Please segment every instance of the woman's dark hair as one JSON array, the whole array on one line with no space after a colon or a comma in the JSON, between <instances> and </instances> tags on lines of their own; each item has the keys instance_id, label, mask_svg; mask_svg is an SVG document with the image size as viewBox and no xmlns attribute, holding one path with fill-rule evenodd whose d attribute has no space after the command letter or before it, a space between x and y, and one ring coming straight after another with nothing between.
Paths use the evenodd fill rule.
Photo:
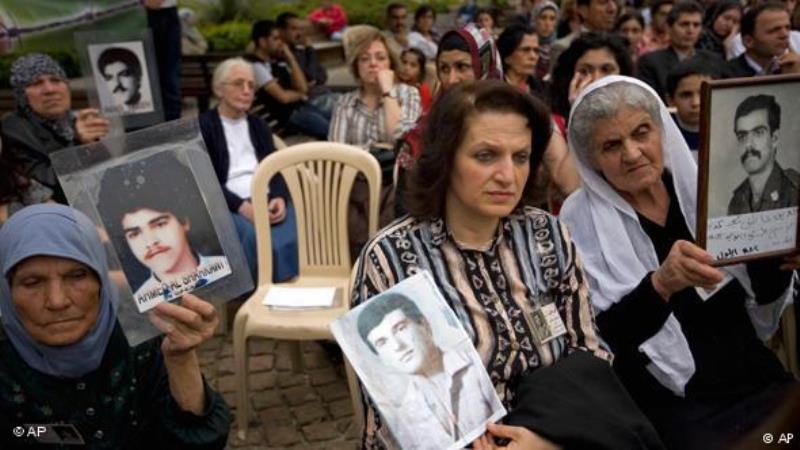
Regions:
<instances>
[{"instance_id":1,"label":"woman's dark hair","mask_svg":"<svg viewBox=\"0 0 800 450\"><path fill-rule=\"evenodd\" d=\"M645 22L641 14L637 12L626 12L619 16L615 24L614 29L615 32L619 32L623 24L631 20L635 20L639 23L644 31L645 26Z\"/></svg>"},{"instance_id":2,"label":"woman's dark hair","mask_svg":"<svg viewBox=\"0 0 800 450\"><path fill-rule=\"evenodd\" d=\"M412 54L416 56L418 63L420 67L420 73L418 77L417 82L423 83L427 76L427 68L426 70L427 59L423 52L415 47L404 49L401 54L401 59L406 54Z\"/></svg>"},{"instance_id":3,"label":"woman's dark hair","mask_svg":"<svg viewBox=\"0 0 800 450\"><path fill-rule=\"evenodd\" d=\"M550 94L552 110L567 119L570 111L569 96L569 86L574 74L577 61L586 53L591 50L606 49L611 53L620 69L620 75L633 76L633 63L630 56L626 39L612 34L588 32L579 35L565 51L561 53L556 61L552 72Z\"/></svg>"},{"instance_id":4,"label":"woman's dark hair","mask_svg":"<svg viewBox=\"0 0 800 450\"><path fill-rule=\"evenodd\" d=\"M704 27L712 31L714 23L719 16L732 9L736 9L741 12L742 10L741 4L736 0L720 0L709 4L705 12L703 23Z\"/></svg>"},{"instance_id":5,"label":"woman's dark hair","mask_svg":"<svg viewBox=\"0 0 800 450\"><path fill-rule=\"evenodd\" d=\"M497 24L497 17L496 10L492 8L481 8L475 13L474 17L474 21L477 21L478 17L483 14L489 15L492 19L494 25L496 26Z\"/></svg>"},{"instance_id":6,"label":"woman's dark hair","mask_svg":"<svg viewBox=\"0 0 800 450\"><path fill-rule=\"evenodd\" d=\"M508 84L498 80L482 80L462 83L447 90L431 109L423 136L423 149L419 159L409 174L408 211L414 218L423 219L441 217L444 213L445 197L449 186L454 158L466 135L469 119L477 114L485 112L496 112L517 114L527 119L532 135L529 177L524 188L520 206L529 203L534 191L534 176L550 139L552 127L549 112L544 103Z\"/></svg>"},{"instance_id":7,"label":"woman's dark hair","mask_svg":"<svg viewBox=\"0 0 800 450\"><path fill-rule=\"evenodd\" d=\"M505 61L519 46L525 36L530 35L538 36L534 28L528 25L518 23L507 26L497 39L496 43L503 66L504 73L508 73L508 68Z\"/></svg>"},{"instance_id":8,"label":"woman's dark hair","mask_svg":"<svg viewBox=\"0 0 800 450\"><path fill-rule=\"evenodd\" d=\"M423 16L429 13L433 13L435 20L436 14L434 8L429 5L425 4L424 4L419 7L416 10L414 15L414 19L415 25L418 20Z\"/></svg>"},{"instance_id":9,"label":"woman's dark hair","mask_svg":"<svg viewBox=\"0 0 800 450\"><path fill-rule=\"evenodd\" d=\"M472 50L467 41L457 32L448 32L443 37L439 44L437 54L437 61L439 56L446 51L457 50L472 54Z\"/></svg>"}]
</instances>

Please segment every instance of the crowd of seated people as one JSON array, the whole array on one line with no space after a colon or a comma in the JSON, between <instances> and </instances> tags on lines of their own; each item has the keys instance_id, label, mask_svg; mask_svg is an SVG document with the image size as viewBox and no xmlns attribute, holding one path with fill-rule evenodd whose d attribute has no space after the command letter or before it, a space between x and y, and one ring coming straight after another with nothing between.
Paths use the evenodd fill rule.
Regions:
<instances>
[{"instance_id":1,"label":"crowd of seated people","mask_svg":"<svg viewBox=\"0 0 800 450\"><path fill-rule=\"evenodd\" d=\"M710 80L800 73L800 32L796 31L798 9L793 1L659 0L644 3L609 0L521 1L518 11L480 8L467 1L450 25L431 4L391 3L385 7L385 30L352 22L341 5L325 0L306 17L330 39L343 41L346 68L356 83L348 90L333 86L308 39L303 16L291 12L255 21L251 33L252 47L218 64L211 80L216 106L198 116L199 128L252 275L257 273L254 202L267 202L272 233L273 281L287 281L298 275L295 205L281 176L272 179L267 199L250 198L250 186L258 164L276 150L274 136L286 133L359 147L396 172L381 190L379 232L371 237L366 230L368 195L365 180L357 177L348 206L349 246L356 269L350 302L353 307L421 270L433 270L437 287L467 330L509 415L471 444L476 449L514 448L721 449L742 445L797 389L796 381L765 343L793 294L798 257L772 258L719 268L695 240L702 84ZM224 448L230 416L224 400L203 378L194 350L208 339L218 320L213 305L189 294L180 305L159 305L153 322L165 335L135 347L128 346L114 315L115 293L100 235L81 213L71 208L49 161L52 152L105 139L115 125L94 108L72 110L70 82L62 68L46 54L28 53L12 62L9 81L17 107L0 119L0 423L72 423L99 448ZM365 390L360 445L366 449L393 448L397 442ZM544 343L531 323L533 312L553 303L566 332ZM89 407L100 421L72 408L76 385L100 394ZM759 103L741 114L774 116L773 108ZM68 317L74 323L50 329L48 324ZM124 380L113 382L113 371L124 371ZM17 445L4 435L0 447ZM100 395L121 398L106 405ZM771 118L767 132L778 131Z\"/></svg>"}]
</instances>

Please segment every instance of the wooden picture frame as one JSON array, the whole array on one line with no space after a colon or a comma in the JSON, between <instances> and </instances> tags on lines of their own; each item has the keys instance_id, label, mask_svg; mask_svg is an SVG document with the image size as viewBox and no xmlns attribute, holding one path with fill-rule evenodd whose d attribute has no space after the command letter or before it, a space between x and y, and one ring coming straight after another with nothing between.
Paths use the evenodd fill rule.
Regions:
<instances>
[{"instance_id":1,"label":"wooden picture frame","mask_svg":"<svg viewBox=\"0 0 800 450\"><path fill-rule=\"evenodd\" d=\"M798 208L800 202L800 104L796 100L800 87L800 75L778 75L703 82L701 108L701 144L698 156L698 185L697 244L711 253L717 265L721 266L795 253L799 247Z\"/></svg>"}]
</instances>

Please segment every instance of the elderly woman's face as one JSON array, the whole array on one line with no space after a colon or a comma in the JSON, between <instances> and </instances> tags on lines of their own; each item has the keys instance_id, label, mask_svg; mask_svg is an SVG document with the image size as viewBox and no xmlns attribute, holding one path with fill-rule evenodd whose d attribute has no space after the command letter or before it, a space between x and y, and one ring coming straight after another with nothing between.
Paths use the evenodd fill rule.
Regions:
<instances>
[{"instance_id":1,"label":"elderly woman's face","mask_svg":"<svg viewBox=\"0 0 800 450\"><path fill-rule=\"evenodd\" d=\"M530 171L529 161L531 152L532 135L527 119L517 114L491 111L474 115L467 120L465 137L455 153L448 190L446 195L447 209L456 208L462 210L462 217L470 217L478 221L504 217L511 213L521 199Z\"/></svg>"},{"instance_id":2,"label":"elderly woman's face","mask_svg":"<svg viewBox=\"0 0 800 450\"><path fill-rule=\"evenodd\" d=\"M96 322L100 305L100 283L94 271L82 263L66 258L51 256L34 256L21 261L11 272L10 281L12 301L21 323L31 338L39 343L51 346L64 346L78 342L90 331Z\"/></svg>"},{"instance_id":3,"label":"elderly woman's face","mask_svg":"<svg viewBox=\"0 0 800 450\"><path fill-rule=\"evenodd\" d=\"M25 87L25 95L32 110L37 114L48 119L58 119L62 117L69 111L71 104L69 87L65 81L51 74L45 74L38 77Z\"/></svg>"},{"instance_id":4,"label":"elderly woman's face","mask_svg":"<svg viewBox=\"0 0 800 450\"><path fill-rule=\"evenodd\" d=\"M596 169L600 170L605 178L617 192L632 194L643 191L659 181L663 170L663 157L661 141L661 129L645 110L622 106L615 117L596 121L592 141L592 155Z\"/></svg>"},{"instance_id":5,"label":"elderly woman's face","mask_svg":"<svg viewBox=\"0 0 800 450\"><path fill-rule=\"evenodd\" d=\"M254 98L255 84L253 72L249 66L239 65L234 65L229 71L222 84L217 91L221 104L226 108L239 113L246 113L252 105Z\"/></svg>"}]
</instances>

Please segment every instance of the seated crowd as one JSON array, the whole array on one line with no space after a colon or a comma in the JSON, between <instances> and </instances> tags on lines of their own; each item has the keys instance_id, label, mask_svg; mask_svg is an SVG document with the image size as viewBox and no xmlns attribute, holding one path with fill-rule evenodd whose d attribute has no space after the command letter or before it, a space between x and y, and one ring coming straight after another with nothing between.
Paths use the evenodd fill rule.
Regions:
<instances>
[{"instance_id":1,"label":"seated crowd","mask_svg":"<svg viewBox=\"0 0 800 450\"><path fill-rule=\"evenodd\" d=\"M211 80L217 106L198 115L199 128L252 275L258 270L254 203L267 201L272 234L273 282L289 281L298 275L295 205L281 176L271 179L268 199L251 198L251 182L260 162L277 150L275 135L297 135L355 146L376 155L387 177L380 194L380 230L371 237L366 229L369 191L365 179L356 178L348 207L349 248L356 268L350 306L357 306L419 271L427 270L472 341L508 415L471 444L475 449L717 449L759 446L761 437L751 435L776 415L800 387L765 341L777 331L783 310L792 303L800 257L770 258L720 268L696 242L702 82L710 80L800 73L800 34L796 30L796 2L661 0L648 3L596 0L522 2L512 15L465 2L452 29L438 29L435 8L392 3L386 7L386 30L350 23L341 5L325 0L307 18L329 38L343 41L347 68L357 85L347 93L333 88L307 37L303 19L291 12L253 24L251 52L221 62ZM70 423L95 448L225 448L230 422L229 408L203 377L195 350L210 337L219 319L213 305L193 295L157 306L151 320L164 336L130 348L115 316L116 291L100 235L87 217L69 207L49 157L58 150L104 139L113 125L96 109L72 110L70 84L63 69L48 55L33 53L19 57L11 66L10 81L17 108L0 120L0 423ZM773 148L756 150L761 161L732 211L749 212L768 200L763 181L780 171ZM364 449L394 448L399 445L364 389L361 444ZM736 120L762 121L763 132L776 138L782 115L773 97L757 94L737 108ZM537 311L554 305L566 332L543 341L531 319ZM0 449L20 445L4 430ZM800 176L787 168L787 180L800 190Z\"/></svg>"}]
</instances>

